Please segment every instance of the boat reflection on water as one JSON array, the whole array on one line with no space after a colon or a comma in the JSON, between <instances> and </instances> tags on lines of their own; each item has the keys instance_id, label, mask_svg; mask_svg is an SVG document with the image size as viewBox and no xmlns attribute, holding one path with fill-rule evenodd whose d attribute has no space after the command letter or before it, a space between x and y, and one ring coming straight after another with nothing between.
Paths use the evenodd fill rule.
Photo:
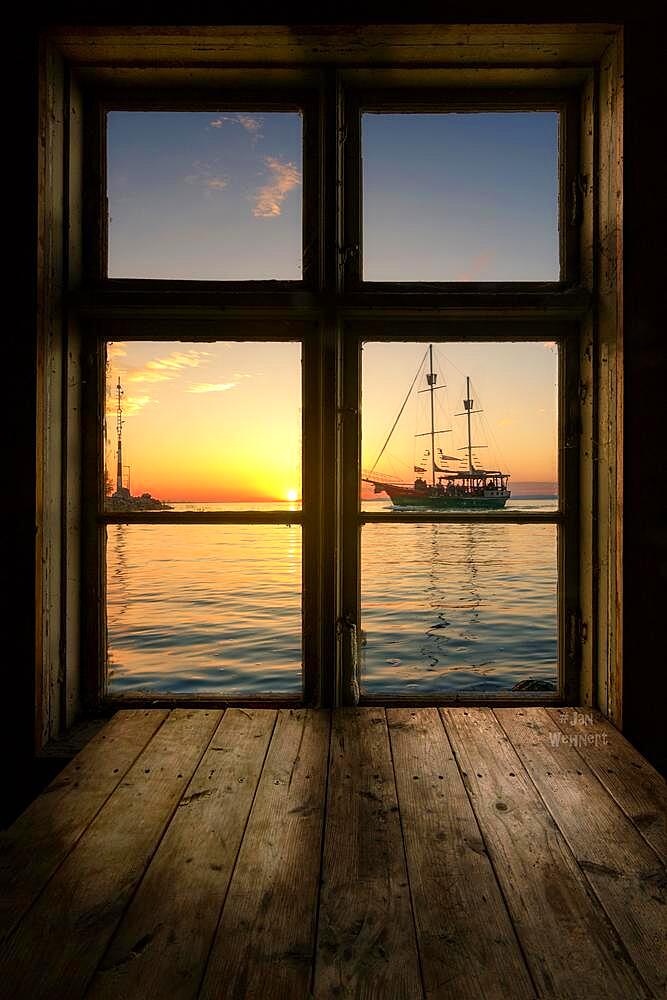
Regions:
<instances>
[{"instance_id":1,"label":"boat reflection on water","mask_svg":"<svg viewBox=\"0 0 667 1000\"><path fill-rule=\"evenodd\" d=\"M435 619L426 630L420 652L426 663L425 668L429 673L447 667L451 658L451 647L459 638L464 642L475 642L478 637L478 629L482 599L476 583L477 568L475 560L474 526L461 525L462 533L465 537L465 552L463 568L464 578L464 592L453 606L449 604L446 585L439 567L444 554L441 550L442 540L439 524L432 524L428 547L429 553L428 581L425 590L425 599ZM458 616L451 612L462 612L463 616L457 628L451 620Z\"/></svg>"},{"instance_id":2,"label":"boat reflection on water","mask_svg":"<svg viewBox=\"0 0 667 1000\"><path fill-rule=\"evenodd\" d=\"M362 531L361 657L361 690L366 696L496 692L516 690L556 690L557 673L556 531L554 525L525 525L414 523L382 525L370 522Z\"/></svg>"}]
</instances>

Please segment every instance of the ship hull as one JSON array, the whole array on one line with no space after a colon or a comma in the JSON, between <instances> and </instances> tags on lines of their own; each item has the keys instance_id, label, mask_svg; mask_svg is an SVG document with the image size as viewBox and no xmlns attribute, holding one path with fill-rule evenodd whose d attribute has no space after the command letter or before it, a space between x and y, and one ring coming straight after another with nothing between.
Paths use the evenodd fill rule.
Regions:
<instances>
[{"instance_id":1,"label":"ship hull","mask_svg":"<svg viewBox=\"0 0 667 1000\"><path fill-rule=\"evenodd\" d=\"M409 487L399 487L383 484L381 489L388 494L394 507L405 508L425 508L433 510L484 510L503 509L510 497L509 491L504 494L497 496L449 495L434 491L418 491Z\"/></svg>"}]
</instances>

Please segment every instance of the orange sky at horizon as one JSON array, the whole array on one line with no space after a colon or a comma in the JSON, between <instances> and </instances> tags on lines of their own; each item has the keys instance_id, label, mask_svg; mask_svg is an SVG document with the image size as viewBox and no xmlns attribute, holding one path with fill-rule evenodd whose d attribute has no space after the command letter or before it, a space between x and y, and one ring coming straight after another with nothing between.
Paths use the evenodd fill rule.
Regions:
<instances>
[{"instance_id":1,"label":"orange sky at horizon","mask_svg":"<svg viewBox=\"0 0 667 1000\"><path fill-rule=\"evenodd\" d=\"M558 347L551 341L530 342L442 342L433 345L433 356L438 388L434 395L436 429L447 431L436 438L436 448L441 447L445 455L466 459L467 430L463 402L466 392L466 376L470 377L474 410L483 410L472 417L472 443L481 446L473 450L474 467L500 470L510 474L512 483L556 484L558 475ZM421 363L422 368L413 391L376 470L408 482L415 477L414 465L430 468L430 440L420 435L430 428L430 395L427 391L428 343L365 343L362 361L362 469L370 471L382 448ZM440 466L458 469L461 463L443 461Z\"/></svg>"},{"instance_id":2,"label":"orange sky at horizon","mask_svg":"<svg viewBox=\"0 0 667 1000\"><path fill-rule=\"evenodd\" d=\"M147 491L165 502L238 503L297 502L301 495L301 344L292 342L255 343L131 342L107 345L105 467L115 489L116 477L116 386L119 376L123 389L123 482L135 496ZM456 429L439 440L448 454L460 446L455 412L460 411L466 373L472 376L478 407L480 399L485 409L485 428L475 428L475 441L484 432L491 447L479 452L487 466L509 471L514 482L555 483L557 476L557 350L554 344L540 343L439 344L434 347L436 358L442 363L447 390L438 395L438 403L449 402L449 413L436 415ZM362 468L369 469L383 444L428 345L417 343L369 343L363 350ZM422 460L413 447L419 411L409 403L377 471L414 479L413 464ZM362 488L362 498L373 498L373 486ZM415 439L422 450L426 439Z\"/></svg>"},{"instance_id":3,"label":"orange sky at horizon","mask_svg":"<svg viewBox=\"0 0 667 1000\"><path fill-rule=\"evenodd\" d=\"M148 343L108 344L106 407L105 466L116 487L116 447L117 383L119 375L122 384L124 485L129 467L131 493L148 492L162 500L212 502L249 502L286 501L301 496L301 346L297 343Z\"/></svg>"},{"instance_id":4,"label":"orange sky at horizon","mask_svg":"<svg viewBox=\"0 0 667 1000\"><path fill-rule=\"evenodd\" d=\"M107 114L108 277L204 281L276 279L299 281L302 275L304 199L304 116L298 109L230 111L223 106L212 110L111 110ZM559 272L558 209L558 111L362 114L361 202L364 236L362 263L364 280L469 281L557 280ZM123 385L123 481L135 495L147 492L164 501L251 505L299 501L302 475L302 379L300 342L271 342L271 321L267 321L265 343L126 342L108 345L104 464L114 489L116 482L116 382ZM438 421L453 429L435 442L449 455L463 455L460 417L466 374L472 378L476 408L483 405L485 425L472 428L476 443L489 445L475 455L473 464L511 474L510 488L527 481L548 484L557 480L558 351L552 343L458 343L442 343L435 349L443 368L436 395ZM421 342L366 343L362 357L362 470L371 469L428 346ZM424 406L430 396L414 394L376 471L406 482L414 481L416 468L426 464ZM362 482L361 497L378 497Z\"/></svg>"}]
</instances>

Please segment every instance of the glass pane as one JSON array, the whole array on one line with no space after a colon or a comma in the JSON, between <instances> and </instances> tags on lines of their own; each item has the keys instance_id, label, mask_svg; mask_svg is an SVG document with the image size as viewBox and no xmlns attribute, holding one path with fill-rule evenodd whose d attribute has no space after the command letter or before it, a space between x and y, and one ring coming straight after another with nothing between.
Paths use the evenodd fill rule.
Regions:
<instances>
[{"instance_id":1,"label":"glass pane","mask_svg":"<svg viewBox=\"0 0 667 1000\"><path fill-rule=\"evenodd\" d=\"M108 525L107 530L107 599L108 693L113 694L148 692L238 694L277 693L299 695L301 691L301 526L247 525Z\"/></svg>"},{"instance_id":2,"label":"glass pane","mask_svg":"<svg viewBox=\"0 0 667 1000\"><path fill-rule=\"evenodd\" d=\"M546 511L558 508L558 348L554 342L512 343L507 342L451 343L429 345L421 343L367 343L363 349L362 384L362 498L374 511L384 509Z\"/></svg>"},{"instance_id":3,"label":"glass pane","mask_svg":"<svg viewBox=\"0 0 667 1000\"><path fill-rule=\"evenodd\" d=\"M146 278L212 280L301 279L302 239L302 117L300 113L115 111L107 115L109 232L108 275L112 278Z\"/></svg>"},{"instance_id":4,"label":"glass pane","mask_svg":"<svg viewBox=\"0 0 667 1000\"><path fill-rule=\"evenodd\" d=\"M300 509L301 501L301 345L297 343L231 343L126 342L107 345L105 453L105 510L115 512L153 510Z\"/></svg>"},{"instance_id":5,"label":"glass pane","mask_svg":"<svg viewBox=\"0 0 667 1000\"><path fill-rule=\"evenodd\" d=\"M557 684L557 530L555 525L429 524L369 524L362 528L361 609L361 687L366 695L457 692L470 693L527 690L555 691Z\"/></svg>"},{"instance_id":6,"label":"glass pane","mask_svg":"<svg viewBox=\"0 0 667 1000\"><path fill-rule=\"evenodd\" d=\"M370 281L554 281L559 279L558 204L558 114L554 112L495 113L362 114L363 195L363 279Z\"/></svg>"}]
</instances>

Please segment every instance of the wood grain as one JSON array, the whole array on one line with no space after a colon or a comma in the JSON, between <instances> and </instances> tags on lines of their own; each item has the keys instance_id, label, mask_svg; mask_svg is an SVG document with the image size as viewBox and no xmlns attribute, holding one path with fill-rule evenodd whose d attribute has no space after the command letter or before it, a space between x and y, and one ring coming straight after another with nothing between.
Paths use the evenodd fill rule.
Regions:
<instances>
[{"instance_id":1,"label":"wood grain","mask_svg":"<svg viewBox=\"0 0 667 1000\"><path fill-rule=\"evenodd\" d=\"M386 719L384 709L341 709L334 713L331 752L314 993L316 997L414 998L423 994Z\"/></svg>"},{"instance_id":2,"label":"wood grain","mask_svg":"<svg viewBox=\"0 0 667 1000\"><path fill-rule=\"evenodd\" d=\"M6 939L120 782L169 714L163 710L144 710L135 712L119 712L56 777L47 788L9 828L0 834L0 941Z\"/></svg>"},{"instance_id":3,"label":"wood grain","mask_svg":"<svg viewBox=\"0 0 667 1000\"><path fill-rule=\"evenodd\" d=\"M568 846L491 709L440 710L490 856L540 998L588 997L625 1000L649 995L601 909L591 897L587 883Z\"/></svg>"},{"instance_id":4,"label":"wood grain","mask_svg":"<svg viewBox=\"0 0 667 1000\"><path fill-rule=\"evenodd\" d=\"M259 997L263 999L308 996L314 943L325 797L330 720L328 712L303 709L280 711L247 828L222 913L200 994L203 1000Z\"/></svg>"},{"instance_id":5,"label":"wood grain","mask_svg":"<svg viewBox=\"0 0 667 1000\"><path fill-rule=\"evenodd\" d=\"M228 709L184 795L170 825L116 933L86 996L97 998L140 995L184 999L197 995L276 719L276 711Z\"/></svg>"},{"instance_id":6,"label":"wood grain","mask_svg":"<svg viewBox=\"0 0 667 1000\"><path fill-rule=\"evenodd\" d=\"M656 776L626 743L580 746L563 737L591 729L588 720L564 720L555 709L367 708L334 711L332 734L327 711L258 709L142 711L119 713L8 832L5 872L17 865L15 899L29 899L0 950L0 993L16 998L195 998L435 998L532 998L614 1000L664 995L664 868L639 825L644 806L659 804ZM593 718L593 728L612 737L603 720ZM615 753L612 774L601 763Z\"/></svg>"},{"instance_id":7,"label":"wood grain","mask_svg":"<svg viewBox=\"0 0 667 1000\"><path fill-rule=\"evenodd\" d=\"M567 739L573 741L580 754L617 803L633 821L664 863L667 859L667 782L619 731L598 712L588 708L579 707L548 710L549 717L562 731Z\"/></svg>"},{"instance_id":8,"label":"wood grain","mask_svg":"<svg viewBox=\"0 0 667 1000\"><path fill-rule=\"evenodd\" d=\"M658 997L667 993L667 892L667 873L664 865L633 824L596 778L575 747L566 742L553 746L554 723L544 709L498 709L496 714L604 909L618 932L624 946L644 980Z\"/></svg>"},{"instance_id":9,"label":"wood grain","mask_svg":"<svg viewBox=\"0 0 667 1000\"><path fill-rule=\"evenodd\" d=\"M82 995L104 952L133 891L150 860L160 838L221 717L221 712L174 710L168 717L48 884L44 892L0 951L0 979L7 996L49 1000L64 996L71 1000Z\"/></svg>"},{"instance_id":10,"label":"wood grain","mask_svg":"<svg viewBox=\"0 0 667 1000\"><path fill-rule=\"evenodd\" d=\"M399 804L426 996L461 1000L534 998L535 992L473 812L437 709L393 709L387 711Z\"/></svg>"}]
</instances>

